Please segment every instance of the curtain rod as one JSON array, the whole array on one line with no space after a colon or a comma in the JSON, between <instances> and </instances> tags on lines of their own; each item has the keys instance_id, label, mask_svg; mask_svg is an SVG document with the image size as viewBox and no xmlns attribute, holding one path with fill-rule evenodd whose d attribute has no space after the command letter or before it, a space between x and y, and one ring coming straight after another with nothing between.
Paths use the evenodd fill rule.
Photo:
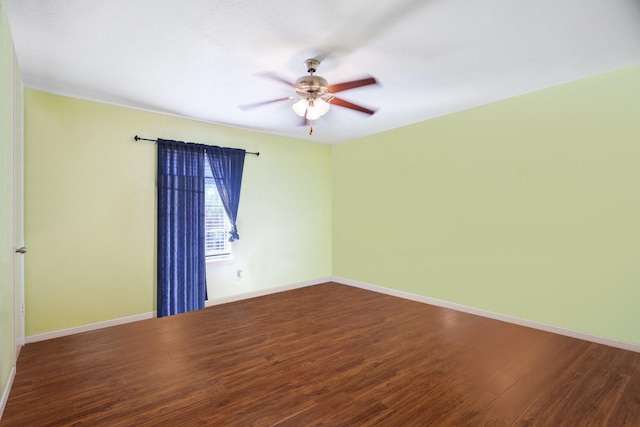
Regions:
<instances>
[{"instance_id":1,"label":"curtain rod","mask_svg":"<svg viewBox=\"0 0 640 427\"><path fill-rule=\"evenodd\" d=\"M157 143L159 141L156 139L149 139L140 137L137 135L135 135L134 139L135 141L139 141L143 140L144 141L148 141ZM261 154L258 152L251 152L245 151L245 155L249 154L252 155L258 156Z\"/></svg>"}]
</instances>

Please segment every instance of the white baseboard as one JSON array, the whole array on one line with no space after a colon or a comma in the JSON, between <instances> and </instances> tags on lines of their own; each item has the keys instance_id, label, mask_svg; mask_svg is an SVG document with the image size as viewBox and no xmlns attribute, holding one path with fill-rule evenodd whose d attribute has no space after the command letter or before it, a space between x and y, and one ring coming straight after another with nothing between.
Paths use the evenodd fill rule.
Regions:
<instances>
[{"instance_id":1,"label":"white baseboard","mask_svg":"<svg viewBox=\"0 0 640 427\"><path fill-rule=\"evenodd\" d=\"M31 343L65 336L104 328L157 317L155 311L146 313L119 318L106 321L89 324L70 328L33 335L25 337L25 343Z\"/></svg>"},{"instance_id":2,"label":"white baseboard","mask_svg":"<svg viewBox=\"0 0 640 427\"><path fill-rule=\"evenodd\" d=\"M11 389L15 377L16 371L15 365L11 370L7 382L4 387L0 402L0 419L1 419L8 400Z\"/></svg>"},{"instance_id":3,"label":"white baseboard","mask_svg":"<svg viewBox=\"0 0 640 427\"><path fill-rule=\"evenodd\" d=\"M213 298L205 302L205 307L217 305L253 298L282 292L305 287L312 286L332 281L332 277L325 277L319 279L291 284L277 287L258 290L226 297Z\"/></svg>"},{"instance_id":4,"label":"white baseboard","mask_svg":"<svg viewBox=\"0 0 640 427\"><path fill-rule=\"evenodd\" d=\"M339 277L325 277L314 280L254 291L226 297L214 298L206 302L206 307L258 297L333 281L342 284L423 303L489 318L588 341L635 352L640 352L640 344L632 343L572 330L542 323L489 311L407 292ZM65 329L25 337L25 343L30 343L118 325L156 317L155 311L136 315Z\"/></svg>"},{"instance_id":5,"label":"white baseboard","mask_svg":"<svg viewBox=\"0 0 640 427\"><path fill-rule=\"evenodd\" d=\"M635 352L640 352L640 344L637 344L572 330L525 319L515 317L446 301L402 291L369 284L339 277L333 277L331 281L342 284L389 295L436 306L476 315L544 331L579 339Z\"/></svg>"},{"instance_id":6,"label":"white baseboard","mask_svg":"<svg viewBox=\"0 0 640 427\"><path fill-rule=\"evenodd\" d=\"M60 337L109 327L152 318L156 317L157 312L151 312L100 322L59 330L44 333L25 337L25 343L31 343ZM205 302L205 307L207 307L237 301L295 289L325 283L332 280L329 276L310 281L296 283L278 287L259 290L231 296L219 298L214 298Z\"/></svg>"}]
</instances>

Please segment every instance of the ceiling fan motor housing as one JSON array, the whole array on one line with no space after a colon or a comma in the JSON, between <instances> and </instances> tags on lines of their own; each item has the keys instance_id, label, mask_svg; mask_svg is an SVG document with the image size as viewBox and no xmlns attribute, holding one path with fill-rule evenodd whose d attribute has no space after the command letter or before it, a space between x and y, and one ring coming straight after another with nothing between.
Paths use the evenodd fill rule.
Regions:
<instances>
[{"instance_id":1,"label":"ceiling fan motor housing","mask_svg":"<svg viewBox=\"0 0 640 427\"><path fill-rule=\"evenodd\" d=\"M298 78L294 84L295 92L300 96L306 98L317 98L322 96L327 93L328 84L327 80L322 77L314 75L309 75Z\"/></svg>"}]
</instances>

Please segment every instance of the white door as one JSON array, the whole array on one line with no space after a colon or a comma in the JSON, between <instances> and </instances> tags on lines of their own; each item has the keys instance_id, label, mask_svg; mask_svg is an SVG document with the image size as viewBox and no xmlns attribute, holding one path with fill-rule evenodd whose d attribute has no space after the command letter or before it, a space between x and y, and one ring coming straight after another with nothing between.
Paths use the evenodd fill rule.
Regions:
<instances>
[{"instance_id":1,"label":"white door","mask_svg":"<svg viewBox=\"0 0 640 427\"><path fill-rule=\"evenodd\" d=\"M23 85L18 68L18 64L14 53L14 88L13 92L14 102L14 124L13 128L14 150L14 173L13 188L14 210L14 245L16 249L14 259L14 286L15 308L15 342L16 348L15 357L17 361L19 352L24 343L25 330L24 313L24 264L25 260L24 223L24 169L23 106Z\"/></svg>"}]
</instances>

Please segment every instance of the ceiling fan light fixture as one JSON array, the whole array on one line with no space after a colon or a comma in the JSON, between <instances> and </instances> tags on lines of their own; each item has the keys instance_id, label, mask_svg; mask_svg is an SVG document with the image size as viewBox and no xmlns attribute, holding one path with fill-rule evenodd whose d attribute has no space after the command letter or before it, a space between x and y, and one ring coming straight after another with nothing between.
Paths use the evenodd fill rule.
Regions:
<instances>
[{"instance_id":1,"label":"ceiling fan light fixture","mask_svg":"<svg viewBox=\"0 0 640 427\"><path fill-rule=\"evenodd\" d=\"M308 106L308 102L305 98L301 98L301 99L294 103L292 106L293 111L299 116L304 117L307 112Z\"/></svg>"},{"instance_id":2,"label":"ceiling fan light fixture","mask_svg":"<svg viewBox=\"0 0 640 427\"><path fill-rule=\"evenodd\" d=\"M308 101L308 106L306 116L307 120L315 120L324 115L329 111L330 105L325 101L321 98L315 98L317 99L312 99Z\"/></svg>"}]
</instances>

